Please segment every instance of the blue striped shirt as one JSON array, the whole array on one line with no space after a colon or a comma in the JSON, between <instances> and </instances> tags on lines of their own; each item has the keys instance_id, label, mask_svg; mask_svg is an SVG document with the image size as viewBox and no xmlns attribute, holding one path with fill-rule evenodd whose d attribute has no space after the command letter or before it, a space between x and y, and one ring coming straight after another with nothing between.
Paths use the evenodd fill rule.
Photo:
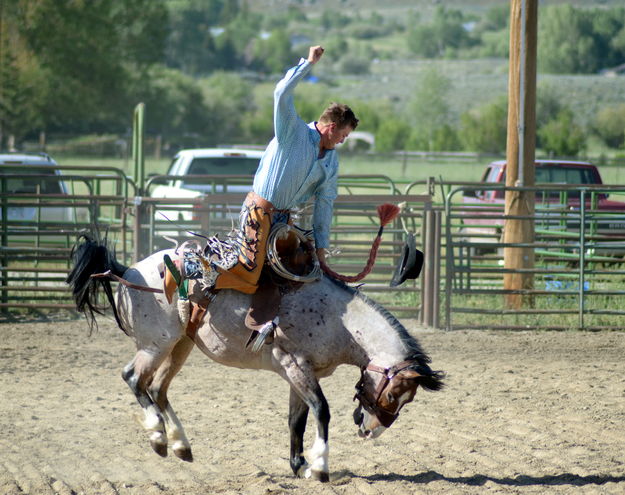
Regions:
<instances>
[{"instance_id":1,"label":"blue striped shirt","mask_svg":"<svg viewBox=\"0 0 625 495\"><path fill-rule=\"evenodd\" d=\"M326 150L322 157L319 157L321 136L317 130L314 122L307 124L300 118L295 109L293 92L295 87L310 71L311 65L307 60L301 59L299 64L288 71L283 79L278 83L274 92L274 127L275 135L265 151L254 179L253 191L272 203L278 209L291 209L315 196L313 219L315 248L328 248L333 205L337 192L338 158L335 150Z\"/></svg>"}]
</instances>

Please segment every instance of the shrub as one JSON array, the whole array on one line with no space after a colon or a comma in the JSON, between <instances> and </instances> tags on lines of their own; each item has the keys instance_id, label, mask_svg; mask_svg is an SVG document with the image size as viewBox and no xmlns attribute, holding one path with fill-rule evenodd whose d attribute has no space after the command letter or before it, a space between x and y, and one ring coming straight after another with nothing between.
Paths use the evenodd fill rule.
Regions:
<instances>
[{"instance_id":1,"label":"shrub","mask_svg":"<svg viewBox=\"0 0 625 495\"><path fill-rule=\"evenodd\" d=\"M382 152L401 150L405 149L406 142L410 134L410 127L403 122L395 119L391 119L382 121L375 136L376 147L377 151Z\"/></svg>"},{"instance_id":2,"label":"shrub","mask_svg":"<svg viewBox=\"0 0 625 495\"><path fill-rule=\"evenodd\" d=\"M461 126L460 137L465 149L478 152L495 153L500 153L505 152L507 139L507 100L505 96L485 106L472 110L461 115Z\"/></svg>"},{"instance_id":3,"label":"shrub","mask_svg":"<svg viewBox=\"0 0 625 495\"><path fill-rule=\"evenodd\" d=\"M596 116L593 125L594 132L610 147L615 148L621 148L625 146L625 104L621 104L615 107L609 107L601 109Z\"/></svg>"},{"instance_id":4,"label":"shrub","mask_svg":"<svg viewBox=\"0 0 625 495\"><path fill-rule=\"evenodd\" d=\"M586 145L586 139L582 128L575 123L573 113L569 108L563 108L554 119L550 121L537 131L542 143L542 148L547 152L559 156L575 156L585 149Z\"/></svg>"}]
</instances>

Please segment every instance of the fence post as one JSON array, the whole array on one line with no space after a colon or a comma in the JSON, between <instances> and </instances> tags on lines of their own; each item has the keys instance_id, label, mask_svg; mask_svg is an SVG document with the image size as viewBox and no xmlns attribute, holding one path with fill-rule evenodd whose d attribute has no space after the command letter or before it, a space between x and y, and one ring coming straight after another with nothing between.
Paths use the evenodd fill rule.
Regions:
<instances>
[{"instance_id":1,"label":"fence post","mask_svg":"<svg viewBox=\"0 0 625 495\"><path fill-rule=\"evenodd\" d=\"M584 329L585 296L584 292L585 278L585 257L586 245L585 241L586 235L586 190L581 188L580 195L580 221L579 238L580 242L579 247L579 278L578 282L579 286L578 315L578 326L580 330Z\"/></svg>"},{"instance_id":2,"label":"fence post","mask_svg":"<svg viewBox=\"0 0 625 495\"><path fill-rule=\"evenodd\" d=\"M441 260L441 246L442 212L439 210L434 210L434 233L433 237L434 243L433 276L432 293L433 297L432 320L432 326L435 328L440 328L440 282Z\"/></svg>"},{"instance_id":3,"label":"fence post","mask_svg":"<svg viewBox=\"0 0 625 495\"><path fill-rule=\"evenodd\" d=\"M426 204L422 215L421 232L421 244L424 256L423 269L421 279L421 305L419 323L426 326L429 315L429 262L428 258L429 252L428 245L429 217L430 205Z\"/></svg>"},{"instance_id":4,"label":"fence post","mask_svg":"<svg viewBox=\"0 0 625 495\"><path fill-rule=\"evenodd\" d=\"M422 236L424 253L424 262L422 284L421 303L421 315L420 322L425 326L439 328L440 292L440 270L441 222L441 212L432 209L431 204L427 204L424 212L422 232Z\"/></svg>"}]
</instances>

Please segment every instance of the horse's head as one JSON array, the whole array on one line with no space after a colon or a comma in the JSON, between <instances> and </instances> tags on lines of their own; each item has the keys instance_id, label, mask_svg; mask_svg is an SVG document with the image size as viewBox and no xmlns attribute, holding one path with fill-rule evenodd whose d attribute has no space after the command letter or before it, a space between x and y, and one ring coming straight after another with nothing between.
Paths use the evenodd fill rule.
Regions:
<instances>
[{"instance_id":1,"label":"horse's head","mask_svg":"<svg viewBox=\"0 0 625 495\"><path fill-rule=\"evenodd\" d=\"M357 391L354 399L360 402L354 413L354 420L359 429L359 436L365 438L376 438L392 425L397 418L402 407L413 400L419 385L429 390L440 390L443 386L441 373L432 371L428 366L410 361L404 361L389 368L385 368L369 363L361 372L361 377L356 386Z\"/></svg>"}]
</instances>

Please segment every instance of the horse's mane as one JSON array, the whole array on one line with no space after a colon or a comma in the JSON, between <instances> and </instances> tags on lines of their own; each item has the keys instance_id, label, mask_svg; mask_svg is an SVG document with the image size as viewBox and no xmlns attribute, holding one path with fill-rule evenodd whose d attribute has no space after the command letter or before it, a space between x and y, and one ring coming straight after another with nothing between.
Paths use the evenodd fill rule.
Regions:
<instances>
[{"instance_id":1,"label":"horse's mane","mask_svg":"<svg viewBox=\"0 0 625 495\"><path fill-rule=\"evenodd\" d=\"M351 294L351 295L360 299L377 312L386 320L397 333L399 337L409 350L405 360L413 360L420 364L426 364L431 362L430 358L422 349L418 341L408 333L406 329L393 314L384 307L360 291L348 285L341 281L330 277L324 276L335 285Z\"/></svg>"}]
</instances>

